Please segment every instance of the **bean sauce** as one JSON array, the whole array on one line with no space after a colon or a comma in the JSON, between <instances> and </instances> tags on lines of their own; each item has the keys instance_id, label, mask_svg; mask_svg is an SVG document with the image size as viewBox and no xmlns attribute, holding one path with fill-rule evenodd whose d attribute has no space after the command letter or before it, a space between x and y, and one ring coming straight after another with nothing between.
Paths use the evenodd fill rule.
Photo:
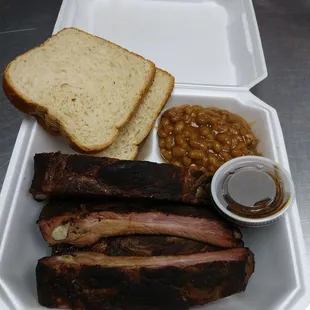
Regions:
<instances>
[{"instance_id":1,"label":"bean sauce","mask_svg":"<svg viewBox=\"0 0 310 310\"><path fill-rule=\"evenodd\" d=\"M186 105L186 106L171 108L164 112L161 118L158 129L159 145L161 155L167 162L179 166L193 166L200 170L213 174L219 167L227 161L233 158L248 155L260 155L257 150L258 141L247 122L241 117L226 110L211 107L193 106Z\"/></svg>"}]
</instances>

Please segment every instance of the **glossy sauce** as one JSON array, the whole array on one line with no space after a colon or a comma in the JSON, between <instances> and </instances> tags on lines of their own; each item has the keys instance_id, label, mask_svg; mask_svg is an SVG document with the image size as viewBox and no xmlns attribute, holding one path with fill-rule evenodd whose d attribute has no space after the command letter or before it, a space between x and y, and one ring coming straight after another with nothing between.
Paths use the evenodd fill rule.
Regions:
<instances>
[{"instance_id":1,"label":"glossy sauce","mask_svg":"<svg viewBox=\"0 0 310 310\"><path fill-rule=\"evenodd\" d=\"M227 175L224 180L221 190L222 198L227 206L227 209L238 216L250 218L263 218L275 214L285 206L289 198L286 192L285 194L283 183L278 174L277 168L275 166L273 172L268 171L264 171L256 167L241 167Z\"/></svg>"},{"instance_id":2,"label":"glossy sauce","mask_svg":"<svg viewBox=\"0 0 310 310\"><path fill-rule=\"evenodd\" d=\"M179 166L193 167L208 173L214 174L218 168L226 162L233 158L248 155L259 155L257 148L259 142L252 131L250 125L240 116L225 110L212 107L193 106L185 105L187 106L174 107L164 112L161 118L158 129L159 144L160 152L165 161L174 165Z\"/></svg>"}]
</instances>

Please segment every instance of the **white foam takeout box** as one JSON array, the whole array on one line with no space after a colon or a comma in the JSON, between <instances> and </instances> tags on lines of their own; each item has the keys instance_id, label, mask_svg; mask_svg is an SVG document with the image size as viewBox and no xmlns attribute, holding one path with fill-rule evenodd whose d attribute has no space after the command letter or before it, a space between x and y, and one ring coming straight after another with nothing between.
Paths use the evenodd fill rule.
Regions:
<instances>
[{"instance_id":1,"label":"white foam takeout box","mask_svg":"<svg viewBox=\"0 0 310 310\"><path fill-rule=\"evenodd\" d=\"M55 26L54 33L65 27L74 26L114 42L155 62L158 67L168 70L176 77L176 87L165 109L178 105L193 104L223 108L240 115L253 125L253 131L260 141L259 150L267 157L276 161L289 170L288 160L279 120L275 110L250 93L249 89L267 76L267 72L257 24L251 0L64 0ZM0 310L15 309L45 309L37 303L35 275L35 267L39 258L51 254L35 223L43 205L34 201L28 192L33 174L33 157L35 153L56 151L73 152L62 138L55 138L43 131L31 117L25 117L21 126L3 186L0 201ZM205 305L201 309L216 310L248 310L305 309L310 298L306 276L304 244L296 202L285 217L275 224L268 227L256 229L243 229L245 243L255 254L256 268L245 292ZM162 162L157 143L155 127L140 149L138 159Z\"/></svg>"}]
</instances>

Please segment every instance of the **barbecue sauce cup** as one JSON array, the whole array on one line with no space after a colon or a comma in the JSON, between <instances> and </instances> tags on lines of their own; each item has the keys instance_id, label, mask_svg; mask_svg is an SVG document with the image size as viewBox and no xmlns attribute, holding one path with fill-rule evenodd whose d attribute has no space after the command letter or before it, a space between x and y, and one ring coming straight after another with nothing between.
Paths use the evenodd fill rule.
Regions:
<instances>
[{"instance_id":1,"label":"barbecue sauce cup","mask_svg":"<svg viewBox=\"0 0 310 310\"><path fill-rule=\"evenodd\" d=\"M259 156L246 156L239 157L229 161L220 167L214 175L211 185L211 189L213 201L216 208L224 217L240 226L247 227L257 227L266 226L275 222L281 218L293 203L295 194L292 180L289 174L285 169L275 162L269 159Z\"/></svg>"}]
</instances>

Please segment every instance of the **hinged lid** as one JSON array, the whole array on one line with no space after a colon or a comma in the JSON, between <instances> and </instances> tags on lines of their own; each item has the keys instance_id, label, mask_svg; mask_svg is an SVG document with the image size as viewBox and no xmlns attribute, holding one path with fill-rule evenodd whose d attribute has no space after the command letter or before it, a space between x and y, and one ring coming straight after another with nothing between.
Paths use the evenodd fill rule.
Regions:
<instances>
[{"instance_id":1,"label":"hinged lid","mask_svg":"<svg viewBox=\"0 0 310 310\"><path fill-rule=\"evenodd\" d=\"M61 20L71 21L74 26L90 32L118 44L155 62L157 66L170 72L176 77L176 83L214 85L236 87L248 89L267 77L267 71L257 24L252 2L248 0L94 0L90 1L77 0L64 3L61 14L67 14L66 18L59 18L55 28L55 32L66 26ZM67 15L75 16L74 20Z\"/></svg>"}]
</instances>

